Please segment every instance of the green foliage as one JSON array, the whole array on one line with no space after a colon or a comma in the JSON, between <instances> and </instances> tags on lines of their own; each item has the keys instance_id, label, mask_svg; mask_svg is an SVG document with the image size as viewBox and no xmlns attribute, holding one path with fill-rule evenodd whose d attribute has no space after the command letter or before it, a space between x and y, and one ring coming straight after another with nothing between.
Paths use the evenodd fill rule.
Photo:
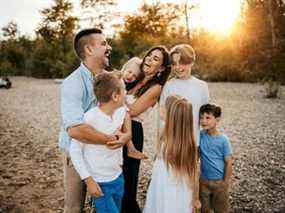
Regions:
<instances>
[{"instance_id":1,"label":"green foliage","mask_svg":"<svg viewBox=\"0 0 285 213\"><path fill-rule=\"evenodd\" d=\"M108 25L108 23L114 19L114 14L115 13L109 12L114 10L116 5L117 5L118 0L81 0L81 6L83 10L83 15L81 18L82 21L87 21L89 26L98 27L102 29L106 28L106 25Z\"/></svg>"},{"instance_id":2,"label":"green foliage","mask_svg":"<svg viewBox=\"0 0 285 213\"><path fill-rule=\"evenodd\" d=\"M5 76L12 75L16 74L14 73L15 71L15 67L13 67L13 64L11 62L7 61L1 61L0 66L0 76Z\"/></svg>"},{"instance_id":3,"label":"green foliage","mask_svg":"<svg viewBox=\"0 0 285 213\"><path fill-rule=\"evenodd\" d=\"M42 40L37 40L36 43L35 48L27 65L27 70L29 70L31 76L45 78L62 78L66 76L72 72L76 67L79 63L79 62L72 49L64 53L63 51L55 52L56 50L54 46L49 44Z\"/></svg>"},{"instance_id":4,"label":"green foliage","mask_svg":"<svg viewBox=\"0 0 285 213\"><path fill-rule=\"evenodd\" d=\"M0 49L0 57L1 69L5 74L6 75L21 75L24 69L27 52L27 50L23 47L21 42L26 38L21 38L22 40L17 40L9 39L1 42ZM6 69L5 70L5 71L2 70Z\"/></svg>"},{"instance_id":5,"label":"green foliage","mask_svg":"<svg viewBox=\"0 0 285 213\"><path fill-rule=\"evenodd\" d=\"M2 29L3 33L9 39L1 41L0 64L1 62L1 75L24 75L45 78L59 78L67 76L71 72L73 71L78 64L78 60L73 52L73 48L72 44L73 40L74 32L77 26L77 22L78 18L69 15L72 9L72 4L66 0L54 0L54 5L50 8L43 9L41 12L43 19L36 31L38 37L34 40L24 37L17 38L16 36L18 32L16 23L9 23L6 27Z\"/></svg>"},{"instance_id":6,"label":"green foliage","mask_svg":"<svg viewBox=\"0 0 285 213\"><path fill-rule=\"evenodd\" d=\"M248 0L244 2L244 7L241 19L236 24L235 29L229 37L220 38L205 31L191 32L191 37L187 37L187 30L185 26L185 17L183 5L157 3L153 4L143 4L136 14L124 16L124 24L115 26L116 32L113 38L108 39L112 47L111 64L116 68L120 68L130 57L137 56L142 57L145 51L155 45L164 45L170 48L179 43L190 43L196 51L197 59L193 72L205 80L214 81L243 81L256 82L262 80L268 81L276 79L285 84L285 4L280 0L272 0L272 17L274 21L274 29L270 28L271 21L268 17L268 6L267 1L257 0ZM17 24L12 22L2 29L5 40L0 41L0 75L23 75L48 78L58 78L65 77L77 67L79 62L73 51L72 41L79 19L71 15L72 4L66 0L54 0L54 5L41 11L42 20L36 31L37 35L36 39L19 36ZM92 8L97 11L98 21L103 23L110 19L110 7L116 5L117 0L81 0L82 8ZM277 47L272 48L272 32L276 34ZM191 15L188 21L192 22Z\"/></svg>"},{"instance_id":7,"label":"green foliage","mask_svg":"<svg viewBox=\"0 0 285 213\"><path fill-rule=\"evenodd\" d=\"M8 38L9 39L15 39L18 33L19 33L17 23L16 23L12 21L8 23L6 27L5 25L2 29L3 33L3 36Z\"/></svg>"},{"instance_id":8,"label":"green foliage","mask_svg":"<svg viewBox=\"0 0 285 213\"><path fill-rule=\"evenodd\" d=\"M74 67L74 64L79 63L73 52L72 40L73 42L74 31L77 26L78 18L74 17L70 15L72 9L72 5L69 1L65 0L54 0L55 4L50 8L43 9L41 12L43 16L43 19L38 28L36 32L38 36L33 45L34 47L26 66L29 71L29 75L36 77L49 78L53 78L64 77L71 72Z\"/></svg>"},{"instance_id":9,"label":"green foliage","mask_svg":"<svg viewBox=\"0 0 285 213\"><path fill-rule=\"evenodd\" d=\"M172 4L164 4L158 3L151 5L145 3L142 5L137 14L129 15L125 17L125 23L121 26L117 26L119 33L112 39L113 49L113 56L121 56L121 58L113 60L112 61L115 66L119 67L130 57L135 55L138 56L142 56L144 52L152 46L161 44L170 47L174 40L173 38L174 31L180 26L175 23L179 18L180 12L178 5ZM180 30L183 29L183 31L180 35L186 34L184 28L180 28Z\"/></svg>"}]
</instances>

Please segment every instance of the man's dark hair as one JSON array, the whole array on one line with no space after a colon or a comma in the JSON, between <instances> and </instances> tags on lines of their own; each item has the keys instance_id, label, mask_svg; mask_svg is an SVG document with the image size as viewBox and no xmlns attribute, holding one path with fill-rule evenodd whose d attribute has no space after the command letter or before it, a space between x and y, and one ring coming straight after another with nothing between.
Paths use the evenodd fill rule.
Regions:
<instances>
[{"instance_id":1,"label":"man's dark hair","mask_svg":"<svg viewBox=\"0 0 285 213\"><path fill-rule=\"evenodd\" d=\"M201 106L199 114L202 115L205 113L210 114L211 114L216 118L221 117L222 112L221 107L217 106L213 104L206 104Z\"/></svg>"},{"instance_id":2,"label":"man's dark hair","mask_svg":"<svg viewBox=\"0 0 285 213\"><path fill-rule=\"evenodd\" d=\"M92 34L102 34L102 30L97 28L91 28L87 29L84 29L79 32L75 35L74 42L74 49L77 55L80 59L84 59L85 58L84 51L84 47L88 42L88 36Z\"/></svg>"}]
</instances>

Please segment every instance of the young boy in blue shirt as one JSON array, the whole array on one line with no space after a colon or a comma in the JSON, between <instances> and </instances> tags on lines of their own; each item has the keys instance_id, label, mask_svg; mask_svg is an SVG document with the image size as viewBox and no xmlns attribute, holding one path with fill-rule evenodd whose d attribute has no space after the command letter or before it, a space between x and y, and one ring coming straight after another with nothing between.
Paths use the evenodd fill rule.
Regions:
<instances>
[{"instance_id":1,"label":"young boy in blue shirt","mask_svg":"<svg viewBox=\"0 0 285 213\"><path fill-rule=\"evenodd\" d=\"M200 109L200 124L203 129L200 133L200 143L199 150L201 163L200 186L200 199L202 207L201 210L202 213L207 213L212 211L213 209L215 213L225 213L229 211L229 186L230 180L232 173L232 150L231 145L227 136L221 133L217 128L219 122L221 118L221 107L211 104L204 104Z\"/></svg>"}]
</instances>

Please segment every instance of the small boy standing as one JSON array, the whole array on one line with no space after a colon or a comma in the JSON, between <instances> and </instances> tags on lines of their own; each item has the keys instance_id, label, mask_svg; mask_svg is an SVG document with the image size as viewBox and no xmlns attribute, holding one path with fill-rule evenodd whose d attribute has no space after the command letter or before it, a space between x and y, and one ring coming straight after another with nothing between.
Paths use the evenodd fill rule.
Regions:
<instances>
[{"instance_id":1,"label":"small boy standing","mask_svg":"<svg viewBox=\"0 0 285 213\"><path fill-rule=\"evenodd\" d=\"M92 197L92 203L95 208L97 213L119 213L121 208L121 204L124 191L124 180L122 172L122 148L112 149L104 144L100 145L89 144L85 144L73 139L71 142L70 153L72 162L81 179L85 181L88 190ZM118 74L105 72L97 75L94 82L94 92L99 104L84 114L84 121L99 131L109 135L114 134L112 135L120 134L117 130L128 130L129 134L129 139L131 139L131 120L127 113L127 109L124 105L126 92L124 83Z\"/></svg>"},{"instance_id":2,"label":"small boy standing","mask_svg":"<svg viewBox=\"0 0 285 213\"><path fill-rule=\"evenodd\" d=\"M217 127L221 117L221 107L211 104L204 104L200 109L200 124L203 129L200 133L200 143L199 150L201 162L200 187L200 199L202 206L201 213L210 213L212 209L216 213L225 213L229 211L229 186L230 180L232 173L232 150L231 145L227 136L220 133Z\"/></svg>"}]
</instances>

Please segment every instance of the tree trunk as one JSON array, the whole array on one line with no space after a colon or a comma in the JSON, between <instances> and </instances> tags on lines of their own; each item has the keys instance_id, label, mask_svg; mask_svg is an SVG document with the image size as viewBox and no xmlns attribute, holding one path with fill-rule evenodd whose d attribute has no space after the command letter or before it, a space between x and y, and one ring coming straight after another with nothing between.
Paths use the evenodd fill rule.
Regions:
<instances>
[{"instance_id":1,"label":"tree trunk","mask_svg":"<svg viewBox=\"0 0 285 213\"><path fill-rule=\"evenodd\" d=\"M276 46L276 41L275 26L273 14L273 11L272 0L268 0L268 4L269 16L268 14L270 23L271 34L272 44L273 50Z\"/></svg>"},{"instance_id":2,"label":"tree trunk","mask_svg":"<svg viewBox=\"0 0 285 213\"><path fill-rule=\"evenodd\" d=\"M185 3L185 14L186 24L187 36L187 40L190 41L190 36L189 21L188 6L188 0L186 0Z\"/></svg>"},{"instance_id":3,"label":"tree trunk","mask_svg":"<svg viewBox=\"0 0 285 213\"><path fill-rule=\"evenodd\" d=\"M274 57L277 45L277 40L275 30L275 26L273 13L273 9L272 0L267 0L268 5L268 9L269 13L268 16L270 24L271 33L272 47L271 56L273 56ZM274 79L269 79L265 84L266 94L266 98L277 98L278 96L279 91L280 87L280 83ZM271 72L276 72L276 70L271 70Z\"/></svg>"}]
</instances>

